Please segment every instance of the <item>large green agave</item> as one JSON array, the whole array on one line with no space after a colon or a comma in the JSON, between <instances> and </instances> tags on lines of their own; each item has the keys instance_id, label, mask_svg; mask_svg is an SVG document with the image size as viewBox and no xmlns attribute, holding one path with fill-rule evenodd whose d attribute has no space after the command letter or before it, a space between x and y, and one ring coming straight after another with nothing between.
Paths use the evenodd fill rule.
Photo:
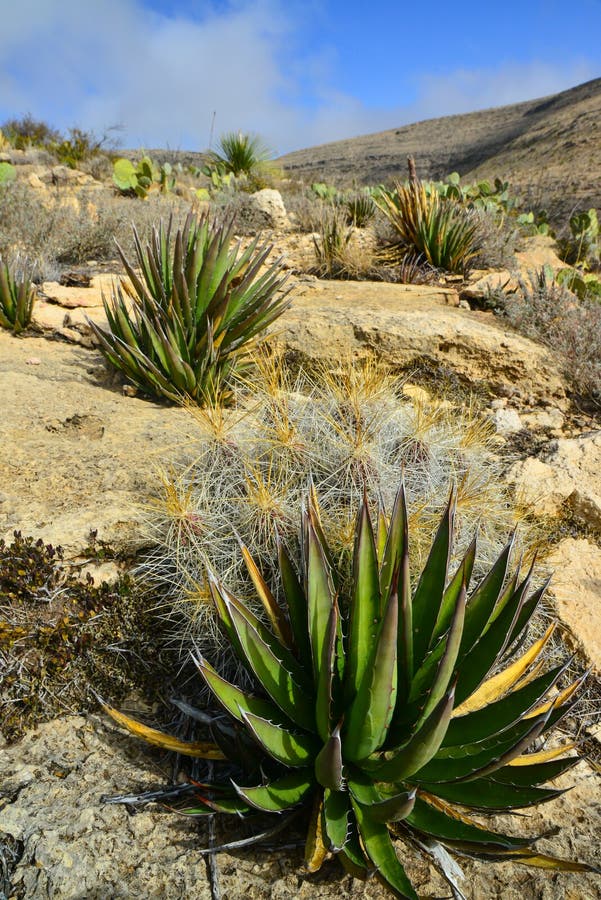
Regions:
<instances>
[{"instance_id":1,"label":"large green agave","mask_svg":"<svg viewBox=\"0 0 601 900\"><path fill-rule=\"evenodd\" d=\"M336 854L347 871L360 878L374 872L396 898L418 897L398 858L391 832L416 846L435 843L472 855L577 871L588 866L537 854L531 838L512 837L484 827L471 816L518 809L550 800L562 792L543 785L573 766L578 758L563 756L573 746L525 752L570 709L579 681L560 692L555 687L564 670L561 665L546 671L541 655L553 628L517 657L509 657L544 594L544 586L530 593L531 569L523 579L518 570L509 573L510 543L481 582L467 595L477 547L474 540L457 570L449 576L454 508L451 499L414 592L410 583L407 513L402 486L388 522L381 509L374 527L365 497L358 514L354 549L352 597L339 596L334 563L322 531L316 497L311 493L302 517L300 573L282 543L279 547L280 576L285 603L279 604L244 546L241 551L269 619L269 628L215 578L210 579L212 597L222 627L249 673L263 690L255 696L228 682L202 657L195 658L199 672L217 700L263 756L258 783L197 785L194 790L201 805L186 811L193 814L221 812L247 817L260 812L282 814L305 805L310 812L306 852L307 867L314 872L329 854ZM221 758L218 745L183 743L108 709L117 721L151 742L195 756ZM223 734L214 737L231 758L233 742Z\"/></svg>"}]
</instances>

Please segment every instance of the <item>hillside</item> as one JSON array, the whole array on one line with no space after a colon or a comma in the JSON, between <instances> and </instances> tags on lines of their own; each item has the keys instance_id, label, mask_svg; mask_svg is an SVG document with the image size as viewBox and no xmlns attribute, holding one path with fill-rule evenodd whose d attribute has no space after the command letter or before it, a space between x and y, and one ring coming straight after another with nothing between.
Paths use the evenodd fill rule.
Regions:
<instances>
[{"instance_id":1,"label":"hillside","mask_svg":"<svg viewBox=\"0 0 601 900\"><path fill-rule=\"evenodd\" d=\"M601 78L545 98L471 113L429 120L373 134L327 144L287 154L279 160L289 174L307 181L327 181L344 187L353 183L374 184L390 180L406 171L406 156L415 156L419 175L425 178L440 178L454 170L466 177L502 177L509 180L531 206L548 209L555 220L563 220L575 208L601 207Z\"/></svg>"}]
</instances>

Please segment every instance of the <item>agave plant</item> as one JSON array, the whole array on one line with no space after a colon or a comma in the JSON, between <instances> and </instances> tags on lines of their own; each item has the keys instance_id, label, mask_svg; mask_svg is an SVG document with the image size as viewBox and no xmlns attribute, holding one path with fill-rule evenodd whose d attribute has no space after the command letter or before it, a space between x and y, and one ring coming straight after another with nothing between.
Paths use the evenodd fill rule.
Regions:
<instances>
[{"instance_id":1,"label":"agave plant","mask_svg":"<svg viewBox=\"0 0 601 900\"><path fill-rule=\"evenodd\" d=\"M224 631L261 692L252 695L224 679L202 655L194 658L206 685L262 760L256 783L223 782L189 785L197 804L185 810L193 816L221 812L249 818L258 812L297 816L304 805L309 816L305 863L315 872L329 854L336 854L346 870L359 878L375 873L396 898L418 898L396 852L392 833L416 847L438 842L448 848L488 859L506 859L558 869L585 870L587 866L537 854L531 838L509 836L484 826L472 816L519 809L550 800L561 792L542 785L573 766L578 758L563 756L568 747L526 753L533 743L566 713L579 682L555 693L562 665L543 672L542 654L552 630L511 661L507 654L522 635L543 594L544 586L529 594L532 573L508 572L511 543L471 594L469 586L475 555L474 540L454 574L447 571L452 539L454 506L452 497L413 593L410 584L407 511L401 486L389 522L381 510L374 525L365 498L359 510L355 533L353 582L349 597L340 595L332 555L323 534L316 497L311 494L302 518L300 566L298 573L285 546L278 546L283 599L280 605L243 545L242 552L265 610L267 625L213 576L211 583L212 598ZM219 746L179 742L109 709L118 722L153 742L191 755L220 758ZM221 750L231 754L235 743L215 731Z\"/></svg>"},{"instance_id":2,"label":"agave plant","mask_svg":"<svg viewBox=\"0 0 601 900\"><path fill-rule=\"evenodd\" d=\"M477 223L470 211L465 209L459 202L443 198L435 191L428 191L422 182L413 181L406 185L398 184L393 192L381 190L374 197L376 204L386 217L396 233L394 244L399 261L406 255L422 254L432 266L451 272L465 272L471 259L475 257L478 251Z\"/></svg>"},{"instance_id":3,"label":"agave plant","mask_svg":"<svg viewBox=\"0 0 601 900\"><path fill-rule=\"evenodd\" d=\"M36 289L30 278L24 271L16 272L6 263L0 261L0 326L13 331L14 334L19 334L30 324L36 296Z\"/></svg>"},{"instance_id":4,"label":"agave plant","mask_svg":"<svg viewBox=\"0 0 601 900\"><path fill-rule=\"evenodd\" d=\"M217 399L227 400L229 378L243 366L254 341L289 305L288 292L282 290L286 279L281 274L281 259L261 272L272 249L270 245L253 242L241 253L238 245L232 248L233 220L217 226L206 214L198 218L191 213L171 241L172 221L153 230L149 244L144 248L134 227L136 263L130 262L118 247L128 278L115 288L110 299L103 299L109 332L90 321L106 359L144 391L174 401L186 398L199 404Z\"/></svg>"}]
</instances>

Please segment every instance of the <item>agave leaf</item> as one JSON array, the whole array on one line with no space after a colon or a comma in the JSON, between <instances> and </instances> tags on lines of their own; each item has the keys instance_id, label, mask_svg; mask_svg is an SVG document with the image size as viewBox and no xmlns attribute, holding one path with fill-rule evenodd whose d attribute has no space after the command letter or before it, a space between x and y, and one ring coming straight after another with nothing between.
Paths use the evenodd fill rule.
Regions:
<instances>
[{"instance_id":1,"label":"agave leaf","mask_svg":"<svg viewBox=\"0 0 601 900\"><path fill-rule=\"evenodd\" d=\"M566 665L556 667L525 686L512 692L508 696L470 714L452 719L442 746L450 746L475 743L499 733L529 715L538 715L548 710L542 707L534 708L553 686L565 670Z\"/></svg>"},{"instance_id":2,"label":"agave leaf","mask_svg":"<svg viewBox=\"0 0 601 900\"><path fill-rule=\"evenodd\" d=\"M269 701L246 694L236 686L231 684L219 675L215 670L205 659L199 655L193 659L203 679L214 695L227 712L242 724L244 712L278 724L283 725L286 721L282 715L281 711Z\"/></svg>"},{"instance_id":3,"label":"agave leaf","mask_svg":"<svg viewBox=\"0 0 601 900\"><path fill-rule=\"evenodd\" d=\"M514 542L514 537L502 551L498 559L470 597L467 605L462 643L460 654L463 658L481 637L501 595Z\"/></svg>"},{"instance_id":4,"label":"agave leaf","mask_svg":"<svg viewBox=\"0 0 601 900\"><path fill-rule=\"evenodd\" d=\"M358 692L351 702L345 721L345 742L346 754L350 760L356 761L364 759L383 743L386 737L395 707L397 684L397 655L398 605L397 586L393 583L386 610L380 625L380 632L378 641L371 653L370 665L366 670Z\"/></svg>"},{"instance_id":5,"label":"agave leaf","mask_svg":"<svg viewBox=\"0 0 601 900\"><path fill-rule=\"evenodd\" d=\"M397 822L403 820L412 810L416 794L416 788L406 791L402 791L392 795L381 795L371 780L357 771L349 780L349 788L356 801L362 805L373 820L379 822Z\"/></svg>"},{"instance_id":6,"label":"agave leaf","mask_svg":"<svg viewBox=\"0 0 601 900\"><path fill-rule=\"evenodd\" d=\"M335 590L330 567L327 561L323 546L315 530L315 518L310 509L307 518L307 562L306 591L308 603L309 631L312 652L314 676L317 681L326 642L331 609L335 598Z\"/></svg>"},{"instance_id":7,"label":"agave leaf","mask_svg":"<svg viewBox=\"0 0 601 900\"><path fill-rule=\"evenodd\" d=\"M305 660L310 659L311 651L308 636L308 615L307 600L289 555L286 549L278 537L278 552L279 568L287 604L294 641L300 659Z\"/></svg>"},{"instance_id":8,"label":"agave leaf","mask_svg":"<svg viewBox=\"0 0 601 900\"><path fill-rule=\"evenodd\" d=\"M428 558L419 580L413 599L412 607L413 623L413 643L414 665L421 666L432 638L435 626L440 613L445 587L450 556L455 506L454 496L452 492L445 512L434 539Z\"/></svg>"},{"instance_id":9,"label":"agave leaf","mask_svg":"<svg viewBox=\"0 0 601 900\"><path fill-rule=\"evenodd\" d=\"M316 794L314 801L306 839L305 850L305 865L310 874L318 871L329 854L323 838L323 829L322 831L323 817L322 811L323 803L323 798L321 794Z\"/></svg>"},{"instance_id":10,"label":"agave leaf","mask_svg":"<svg viewBox=\"0 0 601 900\"><path fill-rule=\"evenodd\" d=\"M481 778L468 782L431 785L422 782L420 786L433 794L445 800L475 809L501 811L522 808L549 801L561 795L565 791L548 788L540 788L533 786L519 786L496 782L492 779Z\"/></svg>"},{"instance_id":11,"label":"agave leaf","mask_svg":"<svg viewBox=\"0 0 601 900\"><path fill-rule=\"evenodd\" d=\"M404 484L402 480L396 495L380 568L380 597L385 598L389 595L394 573L398 569L403 553L407 551L408 537L408 522Z\"/></svg>"},{"instance_id":12,"label":"agave leaf","mask_svg":"<svg viewBox=\"0 0 601 900\"><path fill-rule=\"evenodd\" d=\"M421 832L444 842L451 841L465 841L492 849L521 849L527 846L529 841L504 835L484 829L463 813L460 818L451 814L451 808L446 804L439 802L434 798L421 792L416 798L414 808L406 820L407 824Z\"/></svg>"},{"instance_id":13,"label":"agave leaf","mask_svg":"<svg viewBox=\"0 0 601 900\"><path fill-rule=\"evenodd\" d=\"M534 717L548 712L554 709L559 709L567 703L577 691L586 677L586 675L580 677L575 681L557 694L557 696L530 710L526 713L525 718L530 719Z\"/></svg>"},{"instance_id":14,"label":"agave leaf","mask_svg":"<svg viewBox=\"0 0 601 900\"><path fill-rule=\"evenodd\" d=\"M373 773L376 779L380 781L398 782L405 780L418 772L421 781L421 771L433 758L439 750L448 726L454 702L454 688L451 688L426 720L418 731L414 733L407 743L400 748L375 755L369 761L368 766L364 763L364 768Z\"/></svg>"},{"instance_id":15,"label":"agave leaf","mask_svg":"<svg viewBox=\"0 0 601 900\"><path fill-rule=\"evenodd\" d=\"M276 600L261 574L246 546L240 541L240 547L242 555L253 584L267 614L276 635L283 645L291 648L292 638L290 628Z\"/></svg>"},{"instance_id":16,"label":"agave leaf","mask_svg":"<svg viewBox=\"0 0 601 900\"><path fill-rule=\"evenodd\" d=\"M347 657L347 682L350 699L359 692L367 668L368 668L378 634L382 614L376 545L365 492L360 506L355 533L355 543L353 559L353 593L351 601L350 624Z\"/></svg>"},{"instance_id":17,"label":"agave leaf","mask_svg":"<svg viewBox=\"0 0 601 900\"><path fill-rule=\"evenodd\" d=\"M240 710L241 717L251 734L272 758L290 767L305 767L311 764L315 757L319 746L313 735L293 733L277 724L252 714Z\"/></svg>"},{"instance_id":18,"label":"agave leaf","mask_svg":"<svg viewBox=\"0 0 601 900\"><path fill-rule=\"evenodd\" d=\"M536 867L555 871L574 872L590 872L601 873L601 868L590 864L564 859L534 852L527 850L520 851L507 851L504 853L497 852L490 859L501 861L509 859L514 863Z\"/></svg>"},{"instance_id":19,"label":"agave leaf","mask_svg":"<svg viewBox=\"0 0 601 900\"><path fill-rule=\"evenodd\" d=\"M331 732L334 715L333 704L334 700L333 691L333 685L335 676L336 654L336 643L339 627L340 618L336 601L334 601L331 609L326 636L322 650L322 658L318 675L315 708L317 730L322 740L327 741Z\"/></svg>"},{"instance_id":20,"label":"agave leaf","mask_svg":"<svg viewBox=\"0 0 601 900\"><path fill-rule=\"evenodd\" d=\"M254 808L266 812L281 812L299 804L309 796L315 785L310 769L301 769L264 785L249 787L242 787L233 782L234 789L243 800Z\"/></svg>"},{"instance_id":21,"label":"agave leaf","mask_svg":"<svg viewBox=\"0 0 601 900\"><path fill-rule=\"evenodd\" d=\"M235 814L241 816L246 815L252 812L251 807L236 796L231 797L220 795L218 799L209 798L197 793L195 797L204 804L204 807L198 808L193 808L182 810L184 814L196 816L210 814L216 812L228 814Z\"/></svg>"},{"instance_id":22,"label":"agave leaf","mask_svg":"<svg viewBox=\"0 0 601 900\"><path fill-rule=\"evenodd\" d=\"M360 839L367 855L376 868L377 877L382 881L394 896L403 900L419 900L418 896L413 888L397 855L387 827L385 823L374 821L366 810L357 802L351 798L359 830Z\"/></svg>"},{"instance_id":23,"label":"agave leaf","mask_svg":"<svg viewBox=\"0 0 601 900\"><path fill-rule=\"evenodd\" d=\"M344 785L342 750L342 744L340 735L341 723L338 723L315 759L315 774L319 784L334 791L341 791Z\"/></svg>"},{"instance_id":24,"label":"agave leaf","mask_svg":"<svg viewBox=\"0 0 601 900\"><path fill-rule=\"evenodd\" d=\"M575 748L577 743L569 743L569 744L532 753L525 754L514 759L508 764L511 766L528 766L534 764L546 763L557 758L563 753Z\"/></svg>"},{"instance_id":25,"label":"agave leaf","mask_svg":"<svg viewBox=\"0 0 601 900\"><path fill-rule=\"evenodd\" d=\"M182 741L170 735L144 725L121 712L103 703L103 709L115 721L135 736L155 746L191 757L213 760L222 760L226 758L217 745L209 742L194 742Z\"/></svg>"},{"instance_id":26,"label":"agave leaf","mask_svg":"<svg viewBox=\"0 0 601 900\"><path fill-rule=\"evenodd\" d=\"M483 708L497 700L514 686L528 669L538 658L557 627L554 622L541 638L532 645L525 653L496 675L488 679L460 705L453 710L453 718L460 717Z\"/></svg>"},{"instance_id":27,"label":"agave leaf","mask_svg":"<svg viewBox=\"0 0 601 900\"><path fill-rule=\"evenodd\" d=\"M535 786L555 779L581 761L581 757L575 756L571 757L558 759L537 764L525 765L521 764L516 765L517 760L513 760L505 767L494 772L491 777L495 781L518 786ZM561 750L567 750L564 746ZM519 757L523 759L527 757Z\"/></svg>"},{"instance_id":28,"label":"agave leaf","mask_svg":"<svg viewBox=\"0 0 601 900\"><path fill-rule=\"evenodd\" d=\"M516 621L513 626L510 636L506 644L506 648L511 648L522 632L532 617L545 593L552 579L550 578L524 602L522 606Z\"/></svg>"},{"instance_id":29,"label":"agave leaf","mask_svg":"<svg viewBox=\"0 0 601 900\"><path fill-rule=\"evenodd\" d=\"M323 818L322 831L326 836L330 850L337 853L343 849L347 843L349 832L349 820L351 809L349 793L340 791L333 791L326 788L324 792L324 797L322 811Z\"/></svg>"},{"instance_id":30,"label":"agave leaf","mask_svg":"<svg viewBox=\"0 0 601 900\"><path fill-rule=\"evenodd\" d=\"M431 645L446 632L450 625L456 610L458 598L463 588L468 589L471 579L476 555L477 539L474 537L452 579L445 590L438 617L434 628Z\"/></svg>"},{"instance_id":31,"label":"agave leaf","mask_svg":"<svg viewBox=\"0 0 601 900\"><path fill-rule=\"evenodd\" d=\"M265 640L257 628L244 613L227 598L226 605L246 660L261 684L274 701L292 721L298 723L301 727L311 731L315 728L315 713L314 704L303 685L304 678L297 673L298 663L291 667L289 659L286 668L282 662L283 648L274 638Z\"/></svg>"}]
</instances>

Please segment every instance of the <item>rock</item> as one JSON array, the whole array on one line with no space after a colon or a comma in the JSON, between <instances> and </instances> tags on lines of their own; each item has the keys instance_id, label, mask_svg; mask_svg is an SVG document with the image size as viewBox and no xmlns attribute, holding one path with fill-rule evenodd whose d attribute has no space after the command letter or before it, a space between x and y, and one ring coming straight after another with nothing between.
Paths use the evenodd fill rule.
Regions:
<instances>
[{"instance_id":1,"label":"rock","mask_svg":"<svg viewBox=\"0 0 601 900\"><path fill-rule=\"evenodd\" d=\"M571 439L562 439L555 441L543 460L530 458L513 466L508 475L508 480L515 485L517 492L526 503L535 505L539 514L557 515L563 504L567 503L575 515L590 527L601 531L601 431Z\"/></svg>"},{"instance_id":2,"label":"rock","mask_svg":"<svg viewBox=\"0 0 601 900\"><path fill-rule=\"evenodd\" d=\"M0 820L0 842L16 841L22 852L12 874L12 896L36 900L77 900L99 898L180 900L184 897L211 900L205 860L197 851L208 843L206 825L200 820L186 820L149 805L131 813L125 805L105 804L102 797L141 792L165 783L160 756L96 717L69 716L42 725L17 744L4 748L0 758L0 782L5 799ZM344 875L334 862L315 878L303 872L301 850L268 851L251 848L232 856L224 852L216 858L223 898L257 900L352 900L388 900L390 894L373 878L364 884ZM593 772L584 761L557 782L559 787L575 786L553 802L528 810L528 821L522 828L529 834L549 833L557 823L563 827L556 837L540 840L540 851L595 862L600 815L599 804L591 801ZM576 900L598 899L598 878L591 874L555 874L505 863L497 865L457 859L464 874L462 886L469 900L500 898L504 900L556 900L559 896ZM404 862L420 896L448 896L448 887L415 853L400 849ZM236 836L236 825L218 825L218 841ZM491 826L508 827L507 816Z\"/></svg>"},{"instance_id":3,"label":"rock","mask_svg":"<svg viewBox=\"0 0 601 900\"><path fill-rule=\"evenodd\" d=\"M509 270L497 270L485 272L480 271L473 273L472 279L468 285L462 289L461 295L467 299L479 300L485 298L492 291L505 291L514 289L517 285L515 278Z\"/></svg>"},{"instance_id":4,"label":"rock","mask_svg":"<svg viewBox=\"0 0 601 900\"><path fill-rule=\"evenodd\" d=\"M102 296L110 296L114 284L119 280L116 275L97 275L90 279L84 276L90 282L86 284L82 283L76 285L59 282L45 282L42 286L42 291L47 302L53 303L67 309L86 308L98 308L100 311L103 307Z\"/></svg>"},{"instance_id":5,"label":"rock","mask_svg":"<svg viewBox=\"0 0 601 900\"><path fill-rule=\"evenodd\" d=\"M600 673L601 669L601 548L585 539L567 538L560 543L548 561L555 571L551 589L555 598L560 619L569 627L591 662Z\"/></svg>"},{"instance_id":6,"label":"rock","mask_svg":"<svg viewBox=\"0 0 601 900\"><path fill-rule=\"evenodd\" d=\"M513 332L504 331L498 319L491 314L476 312L467 313L453 306L457 296L456 291L439 287L344 281L298 282L294 285L292 306L274 325L275 340L300 358L331 360L346 357L364 358L373 353L384 363L397 369L418 366L451 371L469 383L496 393L499 386L517 382L524 393L556 406L565 404L565 388L556 360L548 349Z\"/></svg>"},{"instance_id":7,"label":"rock","mask_svg":"<svg viewBox=\"0 0 601 900\"><path fill-rule=\"evenodd\" d=\"M256 192L243 198L236 219L236 226L243 226L244 231L252 231L265 229L284 230L290 227L286 210L281 195L277 190L267 188Z\"/></svg>"},{"instance_id":8,"label":"rock","mask_svg":"<svg viewBox=\"0 0 601 900\"><path fill-rule=\"evenodd\" d=\"M541 269L546 266L555 271L566 268L566 263L557 255L558 246L555 239L547 235L535 235L524 239L524 249L516 253L516 259L522 276L526 276L530 272Z\"/></svg>"},{"instance_id":9,"label":"rock","mask_svg":"<svg viewBox=\"0 0 601 900\"><path fill-rule=\"evenodd\" d=\"M524 429L524 425L517 411L511 408L498 408L493 410L491 418L498 433L507 434L516 433Z\"/></svg>"},{"instance_id":10,"label":"rock","mask_svg":"<svg viewBox=\"0 0 601 900\"><path fill-rule=\"evenodd\" d=\"M12 450L0 457L0 492L6 497L0 508L0 536L10 540L14 529L64 547L69 558L80 556L90 542L90 531L97 531L98 538L124 554L130 554L145 546L143 506L156 488L155 465L168 447L170 456L196 429L185 411L138 398L126 398L86 372L89 367L105 372L99 352L39 337L17 340L3 330L0 334L0 444ZM38 367L27 364L33 353L42 362Z\"/></svg>"},{"instance_id":11,"label":"rock","mask_svg":"<svg viewBox=\"0 0 601 900\"><path fill-rule=\"evenodd\" d=\"M526 427L532 430L546 430L551 432L558 437L564 427L565 418L561 410L553 407L548 407L544 409L522 412L521 417Z\"/></svg>"}]
</instances>

